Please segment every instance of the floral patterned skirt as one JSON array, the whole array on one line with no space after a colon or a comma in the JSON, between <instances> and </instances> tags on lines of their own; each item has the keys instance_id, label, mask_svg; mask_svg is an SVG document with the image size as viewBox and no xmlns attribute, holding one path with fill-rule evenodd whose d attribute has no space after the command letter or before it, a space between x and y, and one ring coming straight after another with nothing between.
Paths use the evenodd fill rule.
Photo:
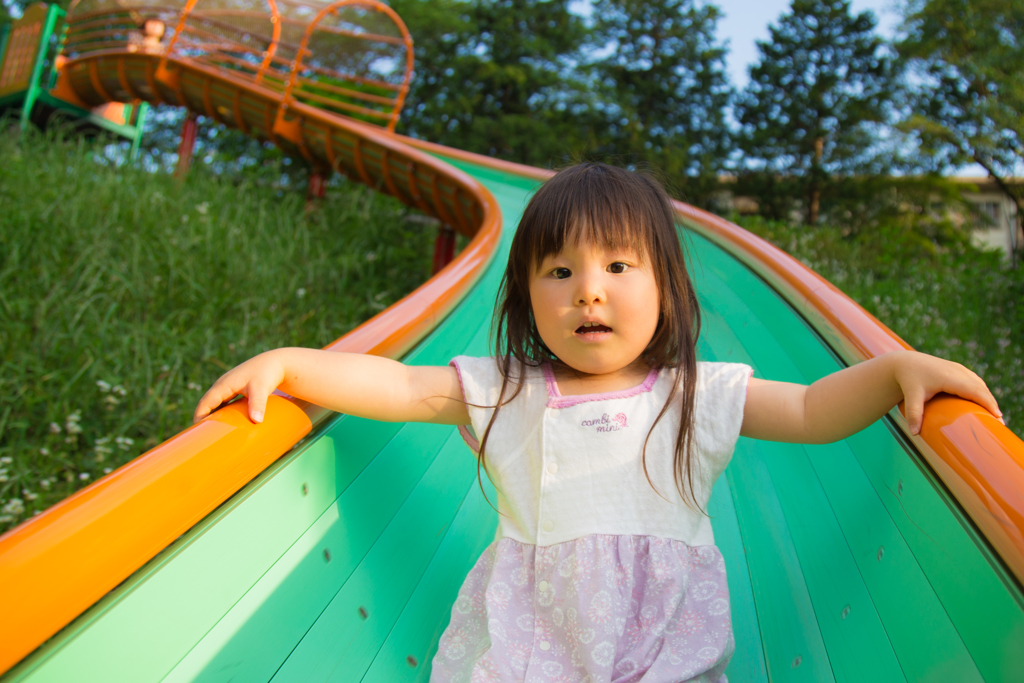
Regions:
<instances>
[{"instance_id":1,"label":"floral patterned skirt","mask_svg":"<svg viewBox=\"0 0 1024 683\"><path fill-rule=\"evenodd\" d=\"M454 606L450 624L440 639L438 652L433 661L431 683L535 682L596 683L675 683L693 681L725 683L724 671L734 650L727 582L723 558L715 545L691 547L679 541L646 536L595 535L543 548L505 538L495 542L484 552L464 582Z\"/></svg>"}]
</instances>

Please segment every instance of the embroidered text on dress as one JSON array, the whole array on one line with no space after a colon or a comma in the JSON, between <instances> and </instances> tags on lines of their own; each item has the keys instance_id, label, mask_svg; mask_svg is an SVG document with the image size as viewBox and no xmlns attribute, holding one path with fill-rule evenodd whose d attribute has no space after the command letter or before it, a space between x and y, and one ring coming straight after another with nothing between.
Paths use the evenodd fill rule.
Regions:
<instances>
[{"instance_id":1,"label":"embroidered text on dress","mask_svg":"<svg viewBox=\"0 0 1024 683\"><path fill-rule=\"evenodd\" d=\"M595 427L597 432L610 432L619 430L628 427L628 417L623 413L619 413L612 417L605 413L599 418L591 419L582 421L581 425L585 427Z\"/></svg>"}]
</instances>

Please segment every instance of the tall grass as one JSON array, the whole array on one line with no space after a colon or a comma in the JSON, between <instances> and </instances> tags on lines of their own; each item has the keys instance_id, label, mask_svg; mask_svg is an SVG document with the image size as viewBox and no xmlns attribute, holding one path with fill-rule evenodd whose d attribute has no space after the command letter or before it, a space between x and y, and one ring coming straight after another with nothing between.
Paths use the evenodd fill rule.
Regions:
<instances>
[{"instance_id":1,"label":"tall grass","mask_svg":"<svg viewBox=\"0 0 1024 683\"><path fill-rule=\"evenodd\" d=\"M263 350L284 345L321 346L332 341L416 287L429 276L433 231L404 219L408 210L396 201L353 184L333 187L315 211L304 211L304 192L259 184L244 177L217 177L197 165L186 181L106 162L100 147L80 141L0 134L0 443L0 531L45 508L186 427L199 396L224 370Z\"/></svg>"},{"instance_id":2,"label":"tall grass","mask_svg":"<svg viewBox=\"0 0 1024 683\"><path fill-rule=\"evenodd\" d=\"M879 228L852 236L839 228L798 226L755 218L735 218L741 225L789 252L837 286L919 351L959 362L975 371L986 381L999 403L1008 427L1024 438L1024 268L1012 268L994 251L982 251L970 245L965 235L939 244L897 228Z\"/></svg>"}]
</instances>

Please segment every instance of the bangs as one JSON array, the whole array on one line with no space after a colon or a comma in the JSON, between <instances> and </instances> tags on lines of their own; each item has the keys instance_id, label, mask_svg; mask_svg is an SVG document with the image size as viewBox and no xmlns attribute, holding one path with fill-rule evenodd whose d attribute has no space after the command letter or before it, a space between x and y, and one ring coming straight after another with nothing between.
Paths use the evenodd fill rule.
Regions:
<instances>
[{"instance_id":1,"label":"bangs","mask_svg":"<svg viewBox=\"0 0 1024 683\"><path fill-rule=\"evenodd\" d=\"M674 216L663 195L647 178L618 168L600 165L583 165L556 174L538 190L524 214L520 226L525 243L529 245L527 257L532 271L548 256L559 253L565 248L590 243L612 250L622 249L635 252L642 261L649 262L655 251L654 238L667 226L674 231Z\"/></svg>"}]
</instances>

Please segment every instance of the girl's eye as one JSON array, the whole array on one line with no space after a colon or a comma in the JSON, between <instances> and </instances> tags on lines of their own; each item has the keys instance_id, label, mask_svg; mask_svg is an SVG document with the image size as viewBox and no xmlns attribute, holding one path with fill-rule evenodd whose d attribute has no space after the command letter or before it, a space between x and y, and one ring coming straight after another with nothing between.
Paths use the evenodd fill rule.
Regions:
<instances>
[{"instance_id":1,"label":"girl's eye","mask_svg":"<svg viewBox=\"0 0 1024 683\"><path fill-rule=\"evenodd\" d=\"M610 264L608 268L609 272L615 274L619 274L623 273L630 267L626 264L621 262L615 262Z\"/></svg>"},{"instance_id":2,"label":"girl's eye","mask_svg":"<svg viewBox=\"0 0 1024 683\"><path fill-rule=\"evenodd\" d=\"M571 271L567 268L561 267L553 270L552 273L557 279L565 279L571 276Z\"/></svg>"}]
</instances>

